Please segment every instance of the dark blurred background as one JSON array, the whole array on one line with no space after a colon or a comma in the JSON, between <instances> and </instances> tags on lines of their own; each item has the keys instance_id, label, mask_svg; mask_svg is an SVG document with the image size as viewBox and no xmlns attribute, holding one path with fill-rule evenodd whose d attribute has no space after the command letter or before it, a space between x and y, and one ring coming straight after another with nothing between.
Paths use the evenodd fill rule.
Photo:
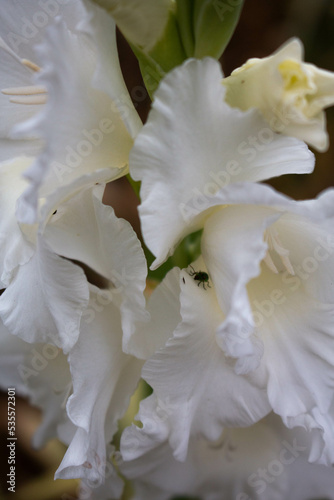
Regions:
<instances>
[{"instance_id":1,"label":"dark blurred background","mask_svg":"<svg viewBox=\"0 0 334 500\"><path fill-rule=\"evenodd\" d=\"M325 69L334 71L334 0L245 0L244 8L236 31L221 60L225 75L242 64L250 57L263 57L269 55L288 39L293 36L298 36L305 44L305 60ZM8 471L6 442L7 432L7 395L3 394L0 400L1 409L0 414L1 447L0 466L2 476L0 496L1 500L12 498L16 500L74 500L76 496L76 481L65 482L53 481L53 475L64 453L64 448L56 441L49 444L45 449L38 451L31 450L29 443L40 417L37 410L33 409L22 399L17 401L17 489L15 494L7 492L5 475ZM297 199L313 197L327 187L334 185L334 108L327 111L329 133L332 138L330 147L327 153L316 154L317 160L315 172L311 175L285 176L273 182L276 188ZM119 34L118 39L122 69L130 94L141 117L145 121L150 105L150 101L144 88L136 60L125 40ZM136 210L136 199L124 178L106 189L105 202L113 205L119 215L131 221L139 232Z\"/></svg>"}]
</instances>

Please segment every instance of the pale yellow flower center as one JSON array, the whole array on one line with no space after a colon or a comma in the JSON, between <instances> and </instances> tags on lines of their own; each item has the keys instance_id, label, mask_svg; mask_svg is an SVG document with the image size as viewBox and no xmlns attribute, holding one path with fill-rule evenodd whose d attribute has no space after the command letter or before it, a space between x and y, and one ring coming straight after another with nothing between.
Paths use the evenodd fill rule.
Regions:
<instances>
[{"instance_id":1,"label":"pale yellow flower center","mask_svg":"<svg viewBox=\"0 0 334 500\"><path fill-rule=\"evenodd\" d=\"M215 441L209 443L209 447L212 449L221 450L221 451L225 458L228 462L232 462L234 458L234 454L237 449L237 445L233 439L233 431L230 429L224 429L220 437Z\"/></svg>"},{"instance_id":2,"label":"pale yellow flower center","mask_svg":"<svg viewBox=\"0 0 334 500\"><path fill-rule=\"evenodd\" d=\"M284 91L291 92L312 90L307 76L302 69L301 65L298 61L292 60L287 59L279 64L278 68L283 79L284 87Z\"/></svg>"},{"instance_id":3,"label":"pale yellow flower center","mask_svg":"<svg viewBox=\"0 0 334 500\"><path fill-rule=\"evenodd\" d=\"M278 231L273 227L269 227L265 232L264 239L268 246L267 254L264 259L265 263L270 270L276 274L285 269L290 275L295 275L295 273L289 257L289 250L285 249L280 241Z\"/></svg>"}]
</instances>

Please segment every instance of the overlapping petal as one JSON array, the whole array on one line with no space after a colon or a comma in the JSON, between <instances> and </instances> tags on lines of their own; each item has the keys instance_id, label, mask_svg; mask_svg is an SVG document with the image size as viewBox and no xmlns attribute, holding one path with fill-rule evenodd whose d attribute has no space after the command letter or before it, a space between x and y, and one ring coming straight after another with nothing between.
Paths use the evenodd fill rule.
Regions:
<instances>
[{"instance_id":1,"label":"overlapping petal","mask_svg":"<svg viewBox=\"0 0 334 500\"><path fill-rule=\"evenodd\" d=\"M132 146L132 139L125 126L116 105L104 91L93 88L92 83L96 68L96 47L88 34L70 32L63 21L58 20L48 29L44 42L38 49L44 70L37 79L37 83L44 86L48 93L48 100L42 112L29 121L16 128L16 135L32 133L44 139L45 143L43 150L34 163L24 174L31 182L31 186L21 198L18 211L19 219L30 224L36 220L37 196L48 196L58 186L69 183L80 176L106 167L121 168L127 165L129 151ZM111 19L109 29L114 31L115 27Z\"/></svg>"},{"instance_id":2,"label":"overlapping petal","mask_svg":"<svg viewBox=\"0 0 334 500\"><path fill-rule=\"evenodd\" d=\"M82 322L79 340L69 354L69 360L73 382L73 394L69 400L67 407L68 414L71 420L77 427L77 431L63 460L57 472L56 477L68 478L73 477L80 477L88 479L97 485L103 483L107 462L106 447L117 429L117 421L124 413L128 405L130 397L139 380L142 362L131 356L124 354L122 350L122 335L121 316L118 306L113 303L111 290L109 293L109 302L106 301L105 294L94 286L90 286L90 300L89 307Z\"/></svg>"},{"instance_id":3,"label":"overlapping petal","mask_svg":"<svg viewBox=\"0 0 334 500\"><path fill-rule=\"evenodd\" d=\"M147 302L147 309L150 315L150 322L139 324L136 328L132 341L133 347L133 351L138 358L147 360L160 349L165 346L166 342L171 338L174 331L181 320L180 307L180 272L179 268L173 268L165 277L161 283L155 289L150 296Z\"/></svg>"},{"instance_id":4,"label":"overlapping petal","mask_svg":"<svg viewBox=\"0 0 334 500\"><path fill-rule=\"evenodd\" d=\"M157 407L153 413L163 413L169 429L169 441L174 451L174 456L180 460L184 460L187 453L188 441L191 435L201 435L211 440L218 439L224 426L240 425L245 426L257 421L270 411L270 406L263 389L264 374L258 373L251 374L247 379L236 375L232 365L217 345L215 333L224 318L215 297L214 289L205 289L183 271L180 277L181 289L181 321L173 333L173 337L146 362L143 369L143 378L153 387L157 402ZM194 263L194 269L205 270L203 260ZM179 293L177 289L173 293Z\"/></svg>"},{"instance_id":5,"label":"overlapping petal","mask_svg":"<svg viewBox=\"0 0 334 500\"><path fill-rule=\"evenodd\" d=\"M40 236L35 253L29 262L19 267L12 281L0 298L0 315L4 323L11 332L28 342L51 342L68 352L78 339L80 322L83 311L87 306L89 297L88 286L83 270L76 265L54 254Z\"/></svg>"},{"instance_id":6,"label":"overlapping petal","mask_svg":"<svg viewBox=\"0 0 334 500\"><path fill-rule=\"evenodd\" d=\"M307 464L306 457L309 447L309 437L305 431L284 431L284 427L277 417L270 416L253 426L243 429L230 429L223 432L221 438L214 443L201 438L193 438L190 443L187 460L183 463L176 461L166 441L154 443L137 458L133 457L132 449L136 439L142 431L134 426L125 430L122 437L121 448L123 459L120 469L127 478L133 480L135 487L135 500L167 500L175 495L200 497L206 500L220 500L224 498L234 498L240 500L261 500L274 499L278 500L289 497L298 500L323 497L334 498L332 492L334 479L331 468Z\"/></svg>"},{"instance_id":7,"label":"overlapping petal","mask_svg":"<svg viewBox=\"0 0 334 500\"><path fill-rule=\"evenodd\" d=\"M333 319L334 313L333 276L334 270L332 233L327 230L333 219L333 191L328 191L317 200L310 202L292 203L282 198L280 208L277 197L272 206L232 206L216 211L208 220L205 226L202 243L203 256L211 279L215 286L220 306L226 313L226 319L217 330L217 341L226 354L237 359L235 367L237 373L257 373L257 367L265 374L268 396L273 409L280 415L287 426L303 425L307 429L319 429L327 436L314 454L320 462L333 462L331 444L333 439L330 422L327 418L333 395ZM250 242L246 252L241 250L245 239Z\"/></svg>"},{"instance_id":8,"label":"overlapping petal","mask_svg":"<svg viewBox=\"0 0 334 500\"><path fill-rule=\"evenodd\" d=\"M224 186L232 187L235 183L243 181L253 182L288 173L305 173L313 170L313 156L302 142L273 133L257 111L242 112L231 108L224 102L224 88L220 83L222 76L219 64L208 58L201 61L190 60L167 75L156 92L153 107L147 123L136 139L130 158L131 173L135 179L142 181L140 214L145 241L156 257L155 266L160 265L173 250L182 237L201 226L208 201ZM221 203L228 203L233 199L231 194L229 200ZM192 209L187 209L187 204L192 204Z\"/></svg>"},{"instance_id":9,"label":"overlapping petal","mask_svg":"<svg viewBox=\"0 0 334 500\"><path fill-rule=\"evenodd\" d=\"M1 215L0 224L0 250L1 254L0 267L0 283L2 287L7 286L10 282L17 267L28 262L34 253L34 248L31 242L28 241L17 222L16 217L16 201L26 187L27 183L21 177L22 173L31 163L32 159L26 157L22 157L11 161L5 162L0 165L0 211Z\"/></svg>"},{"instance_id":10,"label":"overlapping petal","mask_svg":"<svg viewBox=\"0 0 334 500\"><path fill-rule=\"evenodd\" d=\"M118 298L122 315L122 322L124 334L123 341L123 346L126 351L136 353L136 349L132 347L132 339L137 323L148 322L148 315L145 309L145 301L143 293L146 285L147 266L141 245L133 229L127 221L117 218L112 208L102 204L104 185L96 186L83 188L67 200L63 202L60 208L46 227L44 233L46 239L57 253L71 259L77 260L87 265L110 282L113 289L113 295ZM61 197L61 191L66 195L67 189L66 187L56 192L56 197ZM80 182L85 182L84 176ZM86 176L88 182L90 177Z\"/></svg>"},{"instance_id":11,"label":"overlapping petal","mask_svg":"<svg viewBox=\"0 0 334 500\"><path fill-rule=\"evenodd\" d=\"M8 5L8 12L1 14L0 23L8 26L2 30L4 38L0 44L0 54L3 64L9 71L0 86L5 93L1 95L3 111L9 117L2 122L5 127L3 132L2 157L7 158L16 156L23 151L37 158L24 174L31 184L19 200L18 213L20 221L31 224L37 220L38 197L49 195L60 185L69 183L84 174L106 167L125 169L128 165L128 155L132 145L132 139L140 129L141 123L129 96L121 73L116 46L115 24L112 18L96 5L78 0L69 0L64 6L54 2L40 2L38 5L30 0L16 3L15 15L18 11L22 13L21 21L15 18L13 8Z\"/></svg>"}]
</instances>

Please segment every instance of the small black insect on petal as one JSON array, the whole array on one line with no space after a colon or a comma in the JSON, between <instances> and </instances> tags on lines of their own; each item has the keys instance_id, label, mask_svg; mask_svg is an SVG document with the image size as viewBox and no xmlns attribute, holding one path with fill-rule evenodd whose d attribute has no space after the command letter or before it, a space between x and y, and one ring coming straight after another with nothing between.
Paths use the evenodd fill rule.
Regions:
<instances>
[{"instance_id":1,"label":"small black insect on petal","mask_svg":"<svg viewBox=\"0 0 334 500\"><path fill-rule=\"evenodd\" d=\"M193 277L195 281L198 281L198 285L199 287L201 283L203 287L205 291L206 289L206 284L210 289L211 287L209 281L209 277L208 273L205 272L200 270L201 271L196 272L191 264L190 266L191 270L189 273L189 275Z\"/></svg>"}]
</instances>

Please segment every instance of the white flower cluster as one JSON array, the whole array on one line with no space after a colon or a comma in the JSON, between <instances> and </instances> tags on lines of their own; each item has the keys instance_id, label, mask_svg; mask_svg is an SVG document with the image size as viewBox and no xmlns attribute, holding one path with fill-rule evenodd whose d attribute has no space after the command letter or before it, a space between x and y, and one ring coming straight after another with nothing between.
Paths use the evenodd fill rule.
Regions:
<instances>
[{"instance_id":1,"label":"white flower cluster","mask_svg":"<svg viewBox=\"0 0 334 500\"><path fill-rule=\"evenodd\" d=\"M206 500L306 500L317 497L334 498L334 405L334 190L325 191L315 200L296 202L262 182L281 175L311 173L315 159L305 142L323 151L328 142L323 108L334 104L334 75L303 62L300 41L293 40L267 59L250 61L224 79L218 62L211 58L189 59L166 75L155 94L148 121L143 127L124 84L118 59L115 22L140 45L152 47L174 2L113 1L67 0L2 0L0 19L0 195L0 300L1 388L12 386L42 409L44 420L34 439L37 446L56 436L69 446L55 478L82 478L82 499L120 499L125 478L132 481L135 500L167 500L184 495ZM185 237L201 229L201 254L188 268L172 268L146 301L144 294L147 273L145 254L132 226L102 202L105 185L129 173L141 183L139 211L145 243L156 258L151 268L161 266ZM118 451L112 441L141 377L152 387L152 393L142 400L136 420L142 423L125 428ZM103 289L87 281L85 266L104 277ZM150 31L150 3L153 16L159 11L156 32ZM136 31L136 15L148 21L143 31Z\"/></svg>"}]
</instances>

